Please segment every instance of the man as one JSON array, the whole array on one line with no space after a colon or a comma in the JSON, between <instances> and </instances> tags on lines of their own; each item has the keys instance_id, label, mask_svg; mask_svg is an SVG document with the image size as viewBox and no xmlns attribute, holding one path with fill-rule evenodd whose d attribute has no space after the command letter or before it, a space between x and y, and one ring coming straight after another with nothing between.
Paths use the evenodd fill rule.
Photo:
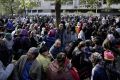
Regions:
<instances>
[{"instance_id":1,"label":"man","mask_svg":"<svg viewBox=\"0 0 120 80\"><path fill-rule=\"evenodd\" d=\"M15 69L16 73L15 76L15 80L41 80L41 67L39 63L36 59L39 53L39 50L37 48L33 47L31 48L30 48L27 54L28 55L23 55L18 61Z\"/></svg>"},{"instance_id":2,"label":"man","mask_svg":"<svg viewBox=\"0 0 120 80\"><path fill-rule=\"evenodd\" d=\"M92 70L91 80L109 80L108 77L108 76L105 69L103 63L102 65L103 60L101 55L99 55L101 54L96 52L92 54L91 57L91 61L93 64L94 68Z\"/></svg>"},{"instance_id":3,"label":"man","mask_svg":"<svg viewBox=\"0 0 120 80\"><path fill-rule=\"evenodd\" d=\"M64 41L63 43L64 37L64 30L62 22L60 25L59 23L59 27L56 34L56 39L60 39L63 45Z\"/></svg>"},{"instance_id":4,"label":"man","mask_svg":"<svg viewBox=\"0 0 120 80\"><path fill-rule=\"evenodd\" d=\"M73 54L71 64L72 62L72 66L73 66L78 70L79 74L81 80L83 80L87 77L90 77L91 73L91 68L92 70L91 65L91 63L89 61L86 57L84 52L85 42L83 41L82 40L74 50L72 54Z\"/></svg>"},{"instance_id":5,"label":"man","mask_svg":"<svg viewBox=\"0 0 120 80\"><path fill-rule=\"evenodd\" d=\"M57 39L51 48L50 47L49 53L53 55L51 56L55 59L58 53L60 53L62 51L61 44L61 40L59 39Z\"/></svg>"}]
</instances>

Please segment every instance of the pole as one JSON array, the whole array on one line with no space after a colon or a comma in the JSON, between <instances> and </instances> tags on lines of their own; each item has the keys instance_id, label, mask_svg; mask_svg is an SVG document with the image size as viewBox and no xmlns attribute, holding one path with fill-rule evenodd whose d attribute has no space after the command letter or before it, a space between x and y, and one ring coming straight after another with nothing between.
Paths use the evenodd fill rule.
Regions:
<instances>
[{"instance_id":1,"label":"pole","mask_svg":"<svg viewBox=\"0 0 120 80\"><path fill-rule=\"evenodd\" d=\"M96 15L98 13L98 9L96 4Z\"/></svg>"},{"instance_id":2,"label":"pole","mask_svg":"<svg viewBox=\"0 0 120 80\"><path fill-rule=\"evenodd\" d=\"M26 16L26 11L25 0L23 0L24 12L25 18Z\"/></svg>"}]
</instances>

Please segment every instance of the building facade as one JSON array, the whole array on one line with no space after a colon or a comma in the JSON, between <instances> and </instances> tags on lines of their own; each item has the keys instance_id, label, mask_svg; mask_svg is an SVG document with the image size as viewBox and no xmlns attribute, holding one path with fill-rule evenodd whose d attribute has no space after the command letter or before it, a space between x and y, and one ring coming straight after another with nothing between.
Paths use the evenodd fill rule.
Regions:
<instances>
[{"instance_id":1,"label":"building facade","mask_svg":"<svg viewBox=\"0 0 120 80\"><path fill-rule=\"evenodd\" d=\"M68 0L68 1L63 3L61 7L61 11L62 13L66 13L69 12L70 13L81 12L85 13L89 11L90 10L94 12L96 12L96 9L98 13L105 12L104 10L107 8L106 2L105 4L104 0L99 0L97 4L93 5L94 6L91 10L89 7L90 5L86 3L84 4L81 3L80 0ZM26 9L27 14L30 15L48 15L55 14L55 0L35 0L35 2L36 2L38 6L33 8L34 9L30 9L28 10ZM120 6L120 4L115 4L111 5L111 7L112 10L111 11L113 10L113 12L119 12Z\"/></svg>"}]
</instances>

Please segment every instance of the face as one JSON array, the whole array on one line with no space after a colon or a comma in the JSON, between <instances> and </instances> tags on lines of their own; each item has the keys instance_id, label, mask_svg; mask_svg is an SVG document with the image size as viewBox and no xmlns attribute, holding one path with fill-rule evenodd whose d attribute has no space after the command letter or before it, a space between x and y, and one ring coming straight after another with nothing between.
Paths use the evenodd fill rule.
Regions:
<instances>
[{"instance_id":1,"label":"face","mask_svg":"<svg viewBox=\"0 0 120 80\"><path fill-rule=\"evenodd\" d=\"M49 51L45 51L47 52L42 53L42 55L47 56L49 56Z\"/></svg>"},{"instance_id":2,"label":"face","mask_svg":"<svg viewBox=\"0 0 120 80\"><path fill-rule=\"evenodd\" d=\"M35 57L30 50L29 50L27 54L28 58L28 60L33 60Z\"/></svg>"},{"instance_id":3,"label":"face","mask_svg":"<svg viewBox=\"0 0 120 80\"><path fill-rule=\"evenodd\" d=\"M71 49L72 45L72 43L70 43L69 45L68 43L68 47L67 45L65 49L68 51Z\"/></svg>"},{"instance_id":4,"label":"face","mask_svg":"<svg viewBox=\"0 0 120 80\"><path fill-rule=\"evenodd\" d=\"M61 41L57 41L55 44L55 45L57 48L61 47Z\"/></svg>"}]
</instances>

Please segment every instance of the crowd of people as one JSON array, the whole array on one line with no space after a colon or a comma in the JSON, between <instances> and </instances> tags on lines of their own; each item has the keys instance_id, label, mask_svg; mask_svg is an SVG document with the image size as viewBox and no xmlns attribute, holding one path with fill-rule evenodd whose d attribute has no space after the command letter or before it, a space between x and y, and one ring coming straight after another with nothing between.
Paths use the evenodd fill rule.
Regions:
<instances>
[{"instance_id":1,"label":"crowd of people","mask_svg":"<svg viewBox=\"0 0 120 80\"><path fill-rule=\"evenodd\" d=\"M62 16L61 18L61 22L58 27L55 24L55 17L53 16L47 16L23 17L1 17L0 22L0 80L87 80L120 80L120 17L118 16L75 16L71 15L73 16Z\"/></svg>"}]
</instances>

